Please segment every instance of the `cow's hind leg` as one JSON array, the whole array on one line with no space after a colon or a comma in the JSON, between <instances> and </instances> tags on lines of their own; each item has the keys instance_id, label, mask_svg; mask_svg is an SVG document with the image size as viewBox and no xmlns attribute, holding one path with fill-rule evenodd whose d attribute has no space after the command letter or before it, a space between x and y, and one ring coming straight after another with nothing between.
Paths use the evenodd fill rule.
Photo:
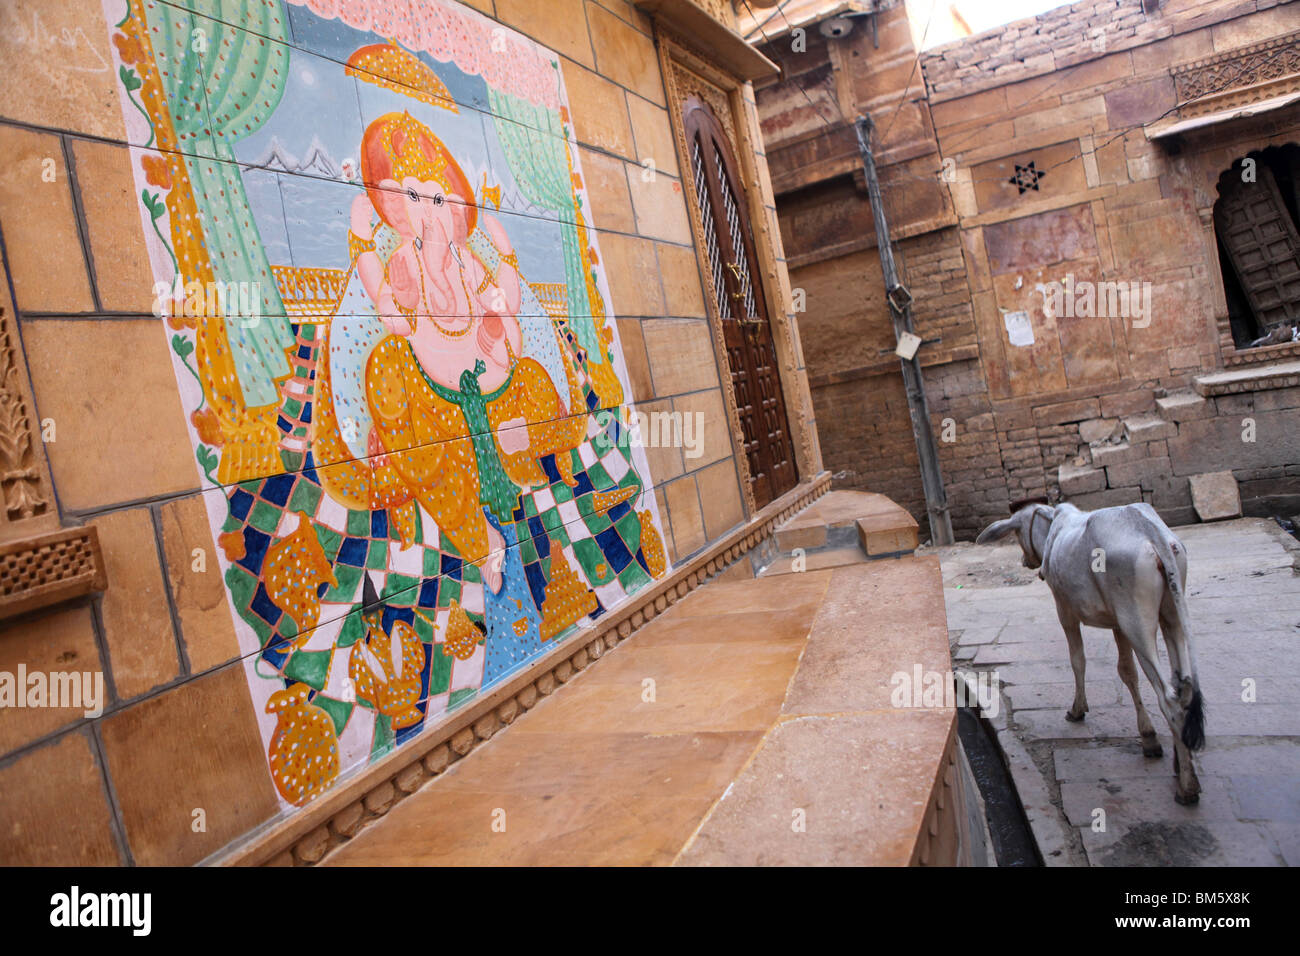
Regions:
<instances>
[{"instance_id":1,"label":"cow's hind leg","mask_svg":"<svg viewBox=\"0 0 1300 956\"><path fill-rule=\"evenodd\" d=\"M1132 648L1138 662L1156 693L1158 704L1171 729L1175 751L1175 772L1177 776L1176 801L1181 804L1193 804L1199 801L1200 786L1193 767L1190 751L1181 738L1187 710L1180 701L1178 693L1160 671L1156 647L1157 609L1153 608L1148 622L1140 612L1120 616L1119 629Z\"/></svg>"},{"instance_id":2,"label":"cow's hind leg","mask_svg":"<svg viewBox=\"0 0 1300 956\"><path fill-rule=\"evenodd\" d=\"M1071 664L1075 681L1076 691L1072 706L1066 715L1066 719L1073 722L1082 721L1088 710L1085 688L1085 673L1086 663L1080 625L1077 619L1060 614L1061 623L1067 639Z\"/></svg>"},{"instance_id":3,"label":"cow's hind leg","mask_svg":"<svg viewBox=\"0 0 1300 956\"><path fill-rule=\"evenodd\" d=\"M1170 722L1174 737L1175 754L1174 767L1178 779L1176 797L1178 803L1192 804L1198 802L1200 787L1193 761L1191 744L1198 747L1203 744L1204 709L1200 691L1196 684L1189 634L1171 598L1167 597L1162 603L1159 620L1170 662L1172 687L1179 719L1177 726Z\"/></svg>"},{"instance_id":4,"label":"cow's hind leg","mask_svg":"<svg viewBox=\"0 0 1300 956\"><path fill-rule=\"evenodd\" d=\"M1138 727L1144 755L1150 758L1158 758L1163 756L1163 751L1148 713L1141 699L1138 684L1138 677L1131 646L1118 629L1113 632L1118 652L1117 670L1121 680L1130 692L1136 711Z\"/></svg>"}]
</instances>

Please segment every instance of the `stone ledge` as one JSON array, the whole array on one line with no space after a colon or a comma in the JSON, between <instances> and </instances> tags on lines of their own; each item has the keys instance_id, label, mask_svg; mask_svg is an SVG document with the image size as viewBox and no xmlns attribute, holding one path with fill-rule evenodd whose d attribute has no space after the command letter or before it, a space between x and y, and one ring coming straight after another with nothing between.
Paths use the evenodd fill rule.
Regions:
<instances>
[{"instance_id":1,"label":"stone ledge","mask_svg":"<svg viewBox=\"0 0 1300 956\"><path fill-rule=\"evenodd\" d=\"M933 674L941 691L951 669L940 566L934 557L908 557L899 561L791 575L777 588L762 580L711 584L650 623L626 649L584 673L533 712L520 728L458 762L447 777L392 808L384 820L331 851L319 832L302 841L309 857L326 850L325 865L472 865L799 864L950 865L964 860L962 826L971 797L955 773L958 757L952 701L930 694ZM896 699L898 671L916 682L909 700ZM658 702L644 698L644 676L653 674ZM803 830L786 823L795 807L807 818ZM495 814L508 814L509 827L492 828ZM374 799L385 804L393 796L387 788ZM341 822L355 827L356 810Z\"/></svg>"},{"instance_id":2,"label":"stone ledge","mask_svg":"<svg viewBox=\"0 0 1300 956\"><path fill-rule=\"evenodd\" d=\"M1195 377L1193 385L1199 395L1206 397L1300 386L1300 360L1276 364L1223 371Z\"/></svg>"},{"instance_id":3,"label":"stone ledge","mask_svg":"<svg viewBox=\"0 0 1300 956\"><path fill-rule=\"evenodd\" d=\"M765 507L748 521L671 572L667 579L635 596L628 605L601 618L596 626L569 637L517 676L472 703L426 734L411 740L339 784L296 813L270 821L202 862L208 865L312 865L388 811L390 807L469 752L548 694L676 601L729 566L769 536L776 526L830 490L830 473L823 472ZM392 799L376 800L375 794L393 789ZM418 765L421 779L417 785L410 778ZM511 703L515 704L515 713L505 720Z\"/></svg>"}]
</instances>

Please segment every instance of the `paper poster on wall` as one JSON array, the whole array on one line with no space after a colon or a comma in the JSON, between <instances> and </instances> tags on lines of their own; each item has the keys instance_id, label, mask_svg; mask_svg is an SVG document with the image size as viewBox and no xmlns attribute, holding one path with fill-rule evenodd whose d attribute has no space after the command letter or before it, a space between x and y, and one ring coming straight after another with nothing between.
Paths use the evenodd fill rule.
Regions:
<instances>
[{"instance_id":1,"label":"paper poster on wall","mask_svg":"<svg viewBox=\"0 0 1300 956\"><path fill-rule=\"evenodd\" d=\"M1033 346L1035 339L1029 313L1025 311L1007 311L1003 310L1004 323L1010 344L1019 347Z\"/></svg>"}]
</instances>

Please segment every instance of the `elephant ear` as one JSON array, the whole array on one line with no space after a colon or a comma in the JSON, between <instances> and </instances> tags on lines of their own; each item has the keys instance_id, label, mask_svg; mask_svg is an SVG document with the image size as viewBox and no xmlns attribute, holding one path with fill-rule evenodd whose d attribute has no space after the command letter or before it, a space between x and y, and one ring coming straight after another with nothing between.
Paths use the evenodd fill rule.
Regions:
<instances>
[{"instance_id":1,"label":"elephant ear","mask_svg":"<svg viewBox=\"0 0 1300 956\"><path fill-rule=\"evenodd\" d=\"M1016 516L1011 518L999 520L982 531L975 541L978 546L1002 540L1016 531L1020 522Z\"/></svg>"}]
</instances>

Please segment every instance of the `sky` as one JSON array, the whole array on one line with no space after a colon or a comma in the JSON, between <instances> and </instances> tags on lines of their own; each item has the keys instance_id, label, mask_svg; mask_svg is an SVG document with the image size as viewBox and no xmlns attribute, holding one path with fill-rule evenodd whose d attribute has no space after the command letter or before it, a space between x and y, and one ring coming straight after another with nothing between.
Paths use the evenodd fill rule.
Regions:
<instances>
[{"instance_id":1,"label":"sky","mask_svg":"<svg viewBox=\"0 0 1300 956\"><path fill-rule=\"evenodd\" d=\"M978 34L1002 24L1038 14L1069 3L1073 0L906 0L914 39L919 49L927 49L960 38L963 34L959 31L950 14L950 8L955 7L974 32Z\"/></svg>"}]
</instances>

